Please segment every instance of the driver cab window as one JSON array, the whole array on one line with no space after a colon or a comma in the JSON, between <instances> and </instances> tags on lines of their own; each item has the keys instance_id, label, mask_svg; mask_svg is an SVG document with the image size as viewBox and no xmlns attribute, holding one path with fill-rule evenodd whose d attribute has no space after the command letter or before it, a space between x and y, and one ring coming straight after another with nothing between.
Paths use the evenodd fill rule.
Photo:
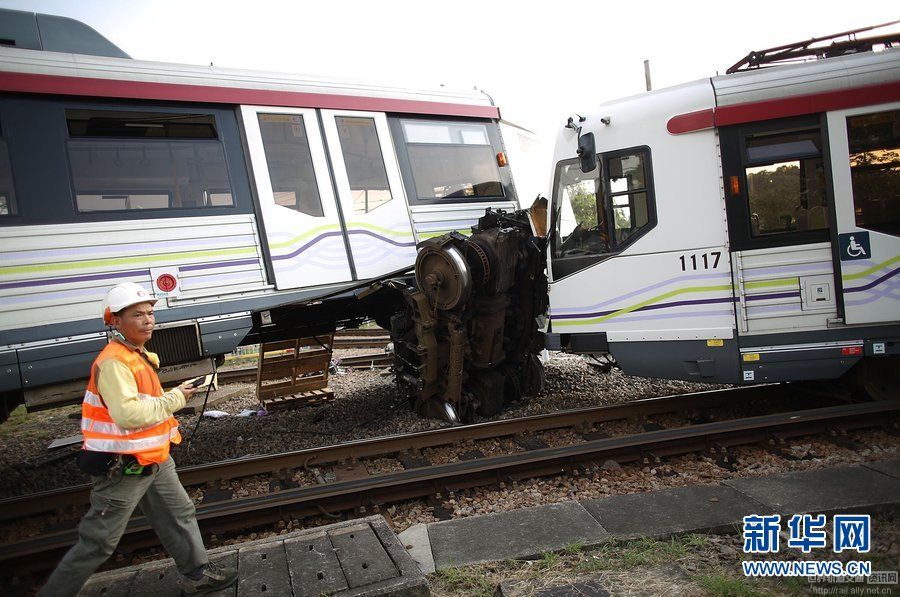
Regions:
<instances>
[{"instance_id":1,"label":"driver cab window","mask_svg":"<svg viewBox=\"0 0 900 597\"><path fill-rule=\"evenodd\" d=\"M579 159L562 161L557 166L554 200L555 231L552 247L554 277L558 278L577 271L620 251L635 241L655 224L655 216L653 208L649 153L647 147L600 154L599 167L588 173L581 172Z\"/></svg>"},{"instance_id":2,"label":"driver cab window","mask_svg":"<svg viewBox=\"0 0 900 597\"><path fill-rule=\"evenodd\" d=\"M599 255L609 251L609 243L603 223L605 214L603 209L599 181L599 167L588 173L581 172L579 160L575 160L559 164L557 175L557 204L558 214L556 223L557 231L554 255L560 257Z\"/></svg>"},{"instance_id":3,"label":"driver cab window","mask_svg":"<svg viewBox=\"0 0 900 597\"><path fill-rule=\"evenodd\" d=\"M608 186L612 204L614 239L617 246L625 245L626 241L648 225L650 210L644 151L637 151L613 157L607 159Z\"/></svg>"}]
</instances>

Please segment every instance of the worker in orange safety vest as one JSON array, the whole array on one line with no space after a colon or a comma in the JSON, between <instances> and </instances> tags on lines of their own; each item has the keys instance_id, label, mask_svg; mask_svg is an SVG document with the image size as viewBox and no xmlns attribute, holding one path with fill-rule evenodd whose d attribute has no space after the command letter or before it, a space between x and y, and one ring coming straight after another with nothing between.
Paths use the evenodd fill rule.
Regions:
<instances>
[{"instance_id":1,"label":"worker in orange safety vest","mask_svg":"<svg viewBox=\"0 0 900 597\"><path fill-rule=\"evenodd\" d=\"M156 372L159 366L159 357L143 348L151 337L155 321L153 311L156 300L139 284L126 282L109 289L103 304L104 323L114 328L111 340L94 361L82 405L83 450L78 454L78 467L92 476L91 508L79 524L79 540L62 559L39 594L53 597L77 594L91 575L114 551L135 508L139 506L183 575L182 594L200 595L229 586L236 581L237 570L219 566L208 559L195 516L195 507L178 479L174 463L169 454L170 443L180 443L181 437L173 413L182 408L196 390L187 382L165 393Z\"/></svg>"}]
</instances>

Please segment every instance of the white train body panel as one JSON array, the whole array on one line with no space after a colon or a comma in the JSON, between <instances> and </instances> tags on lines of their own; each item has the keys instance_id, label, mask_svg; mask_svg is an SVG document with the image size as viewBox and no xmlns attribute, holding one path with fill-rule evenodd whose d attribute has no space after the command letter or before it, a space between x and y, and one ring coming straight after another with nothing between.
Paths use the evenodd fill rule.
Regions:
<instances>
[{"instance_id":1,"label":"white train body panel","mask_svg":"<svg viewBox=\"0 0 900 597\"><path fill-rule=\"evenodd\" d=\"M554 160L557 167L550 218L555 229L549 250L551 327L561 346L575 352L612 352L627 371L643 375L736 382L771 381L838 377L865 356L900 354L900 167L900 50L888 50L735 73L603 104L582 123L581 134L593 133L600 169L584 174L574 153L580 141L574 129L560 127Z\"/></svg>"},{"instance_id":2,"label":"white train body panel","mask_svg":"<svg viewBox=\"0 0 900 597\"><path fill-rule=\"evenodd\" d=\"M147 265L163 264L180 269L181 297L167 299L172 306L182 301L225 298L267 289L264 266L254 219L247 216L205 218L200 222L189 218L157 220L104 222L100 223L0 228L0 242L5 247L0 256L0 301L0 329L11 329L95 318L98 306L98 280L130 281L152 288ZM156 309L167 309L167 300L157 303Z\"/></svg>"},{"instance_id":3,"label":"white train body panel","mask_svg":"<svg viewBox=\"0 0 900 597\"><path fill-rule=\"evenodd\" d=\"M551 287L551 314L554 332L565 333L592 332L602 328L611 341L632 341L725 338L733 338L734 311L727 257L724 253L717 268L704 272L681 273L678 259L683 253L662 252L623 256L566 280ZM634 276L638 272L648 272L647 276ZM609 285L608 280L620 281L615 285ZM718 248L710 246L709 253ZM698 253L707 249L697 248Z\"/></svg>"},{"instance_id":4,"label":"white train body panel","mask_svg":"<svg viewBox=\"0 0 900 597\"><path fill-rule=\"evenodd\" d=\"M751 251L735 252L733 266L734 287L738 297L738 320L739 330L742 335L790 331L825 329L829 321L837 317L836 298L833 292L828 292L826 297L817 297L815 293L817 285L824 284L833 289L833 273L831 247L825 243L784 247Z\"/></svg>"},{"instance_id":5,"label":"white train body panel","mask_svg":"<svg viewBox=\"0 0 900 597\"><path fill-rule=\"evenodd\" d=\"M410 206L411 216L416 235L419 240L424 240L445 234L454 231L464 234L469 233L480 217L484 215L485 207L480 205L460 205L456 206ZM491 204L491 208L509 211L519 209L518 202L499 202Z\"/></svg>"},{"instance_id":6,"label":"white train body panel","mask_svg":"<svg viewBox=\"0 0 900 597\"><path fill-rule=\"evenodd\" d=\"M610 118L610 126L602 125L597 134L597 153L642 145L650 147L658 224L650 233L641 237L614 257L559 279L554 272L551 287L551 316L555 331L566 333L605 331L622 341L641 341L651 338L684 339L731 337L734 318L719 175L716 134L710 130L683 138L661 133L658 125L675 114L700 109L712 103L712 88L707 81L677 87L624 100L603 106L600 116ZM710 268L703 268L702 258L695 270L689 255L711 254L718 251L719 259L707 262ZM575 143L575 133L566 128L557 139L558 147L571 148ZM681 256L689 259L682 269Z\"/></svg>"}]
</instances>

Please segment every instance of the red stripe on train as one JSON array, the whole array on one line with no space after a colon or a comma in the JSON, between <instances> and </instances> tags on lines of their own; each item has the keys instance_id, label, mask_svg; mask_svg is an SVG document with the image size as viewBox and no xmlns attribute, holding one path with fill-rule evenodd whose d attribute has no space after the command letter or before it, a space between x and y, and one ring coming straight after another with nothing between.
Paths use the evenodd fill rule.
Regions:
<instances>
[{"instance_id":1,"label":"red stripe on train","mask_svg":"<svg viewBox=\"0 0 900 597\"><path fill-rule=\"evenodd\" d=\"M715 114L713 108L682 114L670 118L667 124L667 129L670 134L679 134L712 128L715 126Z\"/></svg>"},{"instance_id":2,"label":"red stripe on train","mask_svg":"<svg viewBox=\"0 0 900 597\"><path fill-rule=\"evenodd\" d=\"M498 107L426 101L299 92L136 81L5 72L0 72L0 91L102 97L236 104L266 105L271 106L349 110L474 117L500 119Z\"/></svg>"},{"instance_id":3,"label":"red stripe on train","mask_svg":"<svg viewBox=\"0 0 900 597\"><path fill-rule=\"evenodd\" d=\"M667 123L667 130L674 135L708 129L714 126L724 126L789 117L891 102L900 100L900 81L840 90L717 107L673 116Z\"/></svg>"}]
</instances>

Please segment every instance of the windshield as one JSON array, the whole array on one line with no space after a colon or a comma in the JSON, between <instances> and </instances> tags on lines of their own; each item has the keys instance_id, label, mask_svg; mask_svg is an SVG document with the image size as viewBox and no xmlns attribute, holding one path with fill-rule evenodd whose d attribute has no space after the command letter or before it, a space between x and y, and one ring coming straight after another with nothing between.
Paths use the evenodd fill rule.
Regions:
<instances>
[{"instance_id":1,"label":"windshield","mask_svg":"<svg viewBox=\"0 0 900 597\"><path fill-rule=\"evenodd\" d=\"M504 196L500 175L486 125L479 123L458 123L423 121L401 121L418 199L423 200L462 199L474 199Z\"/></svg>"},{"instance_id":2,"label":"windshield","mask_svg":"<svg viewBox=\"0 0 900 597\"><path fill-rule=\"evenodd\" d=\"M558 164L553 202L555 217L554 256L561 257L583 255L597 255L608 251L608 246L604 213L601 208L598 212L598 203L602 204L599 176L599 167L588 173L581 172L579 160L569 160Z\"/></svg>"}]
</instances>

